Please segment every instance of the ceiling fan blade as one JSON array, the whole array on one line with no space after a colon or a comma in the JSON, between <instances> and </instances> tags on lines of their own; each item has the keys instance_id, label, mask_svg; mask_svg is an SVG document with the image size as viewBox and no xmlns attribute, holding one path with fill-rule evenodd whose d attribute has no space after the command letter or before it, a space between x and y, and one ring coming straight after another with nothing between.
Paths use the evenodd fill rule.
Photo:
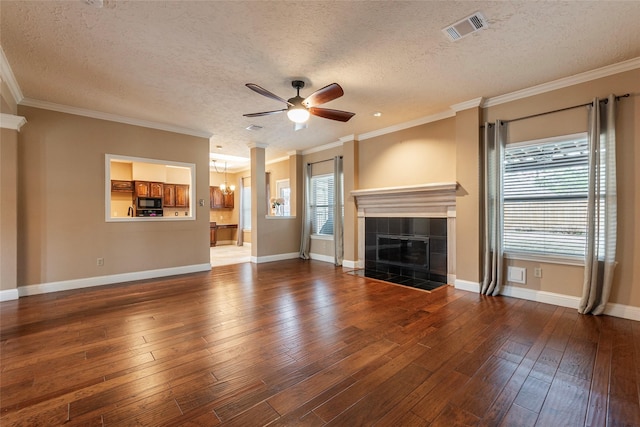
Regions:
<instances>
[{"instance_id":1,"label":"ceiling fan blade","mask_svg":"<svg viewBox=\"0 0 640 427\"><path fill-rule=\"evenodd\" d=\"M317 106L325 103L340 97L344 94L344 92L340 85L336 83L332 83L316 91L309 96L302 102L305 107L309 108Z\"/></svg>"},{"instance_id":2,"label":"ceiling fan blade","mask_svg":"<svg viewBox=\"0 0 640 427\"><path fill-rule=\"evenodd\" d=\"M257 117L275 114L280 113L287 111L287 109L281 109L283 110L278 110L262 112L255 113L243 114L243 116L248 117Z\"/></svg>"},{"instance_id":3,"label":"ceiling fan blade","mask_svg":"<svg viewBox=\"0 0 640 427\"><path fill-rule=\"evenodd\" d=\"M285 103L285 104L293 106L294 105L290 103L286 100L261 87L255 84L251 83L247 83L245 86L254 91L266 97Z\"/></svg>"},{"instance_id":4,"label":"ceiling fan blade","mask_svg":"<svg viewBox=\"0 0 640 427\"><path fill-rule=\"evenodd\" d=\"M309 108L310 114L324 118L339 121L346 122L355 115L355 113L338 110L329 109L321 108Z\"/></svg>"}]
</instances>

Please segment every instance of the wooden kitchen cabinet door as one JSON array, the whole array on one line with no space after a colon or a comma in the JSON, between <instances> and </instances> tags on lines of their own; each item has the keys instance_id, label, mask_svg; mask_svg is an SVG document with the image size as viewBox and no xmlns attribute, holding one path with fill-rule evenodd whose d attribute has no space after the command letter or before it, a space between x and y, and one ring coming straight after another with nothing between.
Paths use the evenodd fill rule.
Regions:
<instances>
[{"instance_id":1,"label":"wooden kitchen cabinet door","mask_svg":"<svg viewBox=\"0 0 640 427\"><path fill-rule=\"evenodd\" d=\"M175 184L175 207L182 207L184 208L189 207L189 185Z\"/></svg>"},{"instance_id":2,"label":"wooden kitchen cabinet door","mask_svg":"<svg viewBox=\"0 0 640 427\"><path fill-rule=\"evenodd\" d=\"M149 192L150 196L148 197L158 198L162 198L164 194L163 193L163 187L164 187L163 183L157 182L150 182L149 185Z\"/></svg>"},{"instance_id":3,"label":"wooden kitchen cabinet door","mask_svg":"<svg viewBox=\"0 0 640 427\"><path fill-rule=\"evenodd\" d=\"M215 209L224 207L224 199L223 194L219 187L215 186L211 186L213 187L210 187L210 200L211 208Z\"/></svg>"},{"instance_id":4,"label":"wooden kitchen cabinet door","mask_svg":"<svg viewBox=\"0 0 640 427\"><path fill-rule=\"evenodd\" d=\"M229 193L231 194L224 194L224 207L227 208L234 208L234 193Z\"/></svg>"},{"instance_id":5,"label":"wooden kitchen cabinet door","mask_svg":"<svg viewBox=\"0 0 640 427\"><path fill-rule=\"evenodd\" d=\"M135 181L135 193L136 197L150 197L150 193L149 182L143 181Z\"/></svg>"},{"instance_id":6,"label":"wooden kitchen cabinet door","mask_svg":"<svg viewBox=\"0 0 640 427\"><path fill-rule=\"evenodd\" d=\"M176 186L172 184L164 184L163 189L163 207L171 207L176 206Z\"/></svg>"}]
</instances>

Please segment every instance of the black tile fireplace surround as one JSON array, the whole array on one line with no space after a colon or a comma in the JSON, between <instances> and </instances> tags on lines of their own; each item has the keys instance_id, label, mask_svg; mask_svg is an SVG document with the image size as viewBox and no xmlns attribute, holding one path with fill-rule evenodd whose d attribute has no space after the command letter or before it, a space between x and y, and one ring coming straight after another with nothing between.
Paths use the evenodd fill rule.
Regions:
<instances>
[{"instance_id":1,"label":"black tile fireplace surround","mask_svg":"<svg viewBox=\"0 0 640 427\"><path fill-rule=\"evenodd\" d=\"M447 280L447 218L406 218L384 217L366 217L365 222L365 268L359 272L364 276L422 289L431 290L446 284Z\"/></svg>"}]
</instances>

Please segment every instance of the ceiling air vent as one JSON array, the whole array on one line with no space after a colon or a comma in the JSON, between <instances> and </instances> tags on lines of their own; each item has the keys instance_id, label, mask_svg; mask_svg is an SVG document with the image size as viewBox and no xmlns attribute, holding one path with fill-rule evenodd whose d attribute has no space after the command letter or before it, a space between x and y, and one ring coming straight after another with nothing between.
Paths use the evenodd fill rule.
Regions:
<instances>
[{"instance_id":1,"label":"ceiling air vent","mask_svg":"<svg viewBox=\"0 0 640 427\"><path fill-rule=\"evenodd\" d=\"M488 23L480 11L469 16L443 29L442 30L452 42L460 39L479 30L488 28Z\"/></svg>"}]
</instances>

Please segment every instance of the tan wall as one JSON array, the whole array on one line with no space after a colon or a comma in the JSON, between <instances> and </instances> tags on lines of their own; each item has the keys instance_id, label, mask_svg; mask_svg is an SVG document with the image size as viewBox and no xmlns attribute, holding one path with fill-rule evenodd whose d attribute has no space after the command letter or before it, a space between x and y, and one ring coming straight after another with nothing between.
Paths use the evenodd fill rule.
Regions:
<instances>
[{"instance_id":1,"label":"tan wall","mask_svg":"<svg viewBox=\"0 0 640 427\"><path fill-rule=\"evenodd\" d=\"M414 185L428 183L455 182L456 178L455 164L456 160L456 122L454 117L361 141L359 145L359 183L360 189L364 189Z\"/></svg>"},{"instance_id":2,"label":"tan wall","mask_svg":"<svg viewBox=\"0 0 640 427\"><path fill-rule=\"evenodd\" d=\"M638 222L640 215L640 94L640 70L633 70L524 99L484 109L485 120L510 119L590 102L595 96L603 98L611 93L620 94L631 93L636 95L617 101L617 150L618 230L617 259L619 263L615 270L613 288L609 302L640 307L640 226ZM509 142L513 142L587 131L586 107L574 110L516 122L509 124ZM509 264L528 268L526 288L579 297L582 291L583 269L580 267L510 260ZM542 279L536 279L532 277L534 267L542 267Z\"/></svg>"},{"instance_id":3,"label":"tan wall","mask_svg":"<svg viewBox=\"0 0 640 427\"><path fill-rule=\"evenodd\" d=\"M17 173L18 139L18 131L10 129L0 129L0 291L17 289Z\"/></svg>"},{"instance_id":4,"label":"tan wall","mask_svg":"<svg viewBox=\"0 0 640 427\"><path fill-rule=\"evenodd\" d=\"M481 174L480 161L482 154L479 134L480 130L480 112L477 107L456 113L456 158L455 163L456 177L455 181L459 184L456 193L456 280L461 280L479 283L482 274L481 269L481 200Z\"/></svg>"},{"instance_id":5,"label":"tan wall","mask_svg":"<svg viewBox=\"0 0 640 427\"><path fill-rule=\"evenodd\" d=\"M18 153L19 195L18 254L18 282L20 286L123 273L209 263L208 207L196 207L196 220L106 223L104 219L105 195L105 154L112 154L196 164L196 199L208 200L208 139L201 138L21 106L18 112L27 118L28 124L22 128ZM96 266L97 257L104 258L104 266Z\"/></svg>"}]
</instances>

